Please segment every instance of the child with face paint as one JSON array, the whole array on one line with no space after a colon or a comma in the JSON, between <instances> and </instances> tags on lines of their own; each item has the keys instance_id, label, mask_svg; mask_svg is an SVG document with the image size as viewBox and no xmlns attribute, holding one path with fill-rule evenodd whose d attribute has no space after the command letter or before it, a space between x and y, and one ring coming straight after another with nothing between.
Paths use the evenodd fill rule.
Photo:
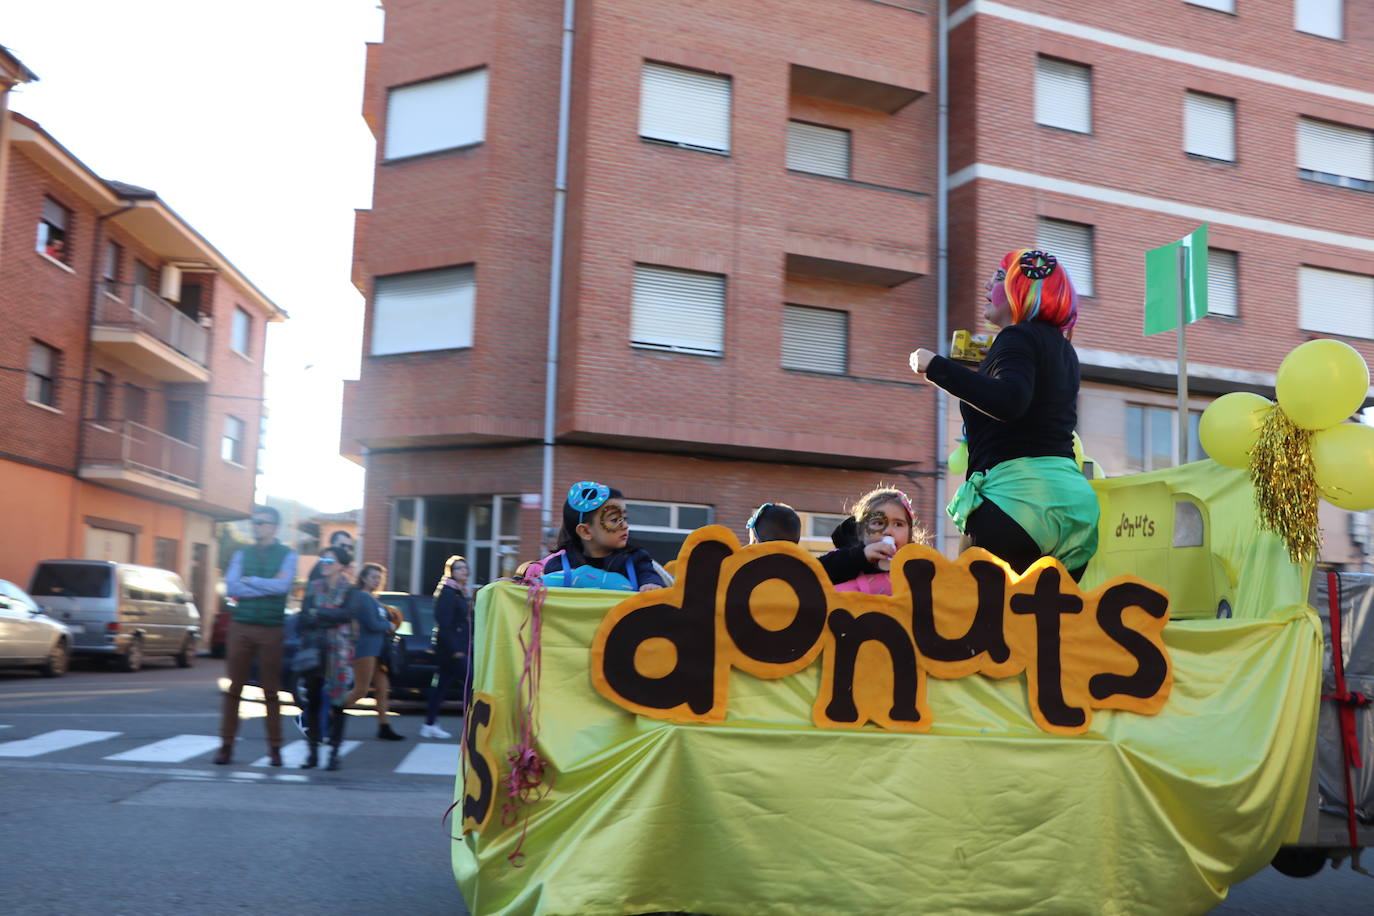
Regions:
<instances>
[{"instance_id":1,"label":"child with face paint","mask_svg":"<svg viewBox=\"0 0 1374 916\"><path fill-rule=\"evenodd\" d=\"M831 535L837 549L821 557L820 561L838 591L854 591L869 594L891 595L890 562L897 550L914 541L925 542L927 534L915 524L910 498L902 490L880 487L862 496L856 503L851 514Z\"/></svg>"},{"instance_id":2,"label":"child with face paint","mask_svg":"<svg viewBox=\"0 0 1374 916\"><path fill-rule=\"evenodd\" d=\"M551 580L565 585L646 591L666 586L647 551L629 544L629 521L623 494L617 490L593 481L583 481L571 486L563 508L563 522L558 550L536 564L525 573L527 577L562 573L562 578ZM580 567L589 567L602 573L589 575L576 573Z\"/></svg>"}]
</instances>

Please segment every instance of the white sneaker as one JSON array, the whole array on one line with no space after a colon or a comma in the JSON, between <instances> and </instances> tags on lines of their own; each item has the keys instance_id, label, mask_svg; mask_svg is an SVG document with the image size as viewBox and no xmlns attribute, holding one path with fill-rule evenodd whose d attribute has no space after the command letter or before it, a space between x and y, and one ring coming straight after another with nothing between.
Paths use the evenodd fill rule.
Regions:
<instances>
[{"instance_id":1,"label":"white sneaker","mask_svg":"<svg viewBox=\"0 0 1374 916\"><path fill-rule=\"evenodd\" d=\"M451 739L452 735L436 724L423 724L418 731L421 738L440 739Z\"/></svg>"}]
</instances>

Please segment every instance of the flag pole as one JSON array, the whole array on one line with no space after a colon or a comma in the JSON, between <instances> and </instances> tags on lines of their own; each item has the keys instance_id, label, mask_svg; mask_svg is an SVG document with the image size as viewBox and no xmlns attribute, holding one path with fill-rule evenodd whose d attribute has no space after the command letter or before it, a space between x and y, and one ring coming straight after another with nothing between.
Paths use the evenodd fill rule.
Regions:
<instances>
[{"instance_id":1,"label":"flag pole","mask_svg":"<svg viewBox=\"0 0 1374 916\"><path fill-rule=\"evenodd\" d=\"M1177 366L1178 380L1177 384L1178 400L1177 414L1178 422L1177 454L1180 467L1187 462L1189 442L1188 381L1185 331L1186 325L1186 298L1189 290L1190 252L1189 245L1179 244L1177 249L1178 267L1177 325L1178 337Z\"/></svg>"}]
</instances>

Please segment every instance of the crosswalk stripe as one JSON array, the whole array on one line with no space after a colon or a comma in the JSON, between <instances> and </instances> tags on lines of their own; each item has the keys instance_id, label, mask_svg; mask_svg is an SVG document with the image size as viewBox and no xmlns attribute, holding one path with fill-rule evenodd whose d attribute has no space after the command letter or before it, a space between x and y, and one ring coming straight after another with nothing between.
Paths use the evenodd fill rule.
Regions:
<instances>
[{"instance_id":1,"label":"crosswalk stripe","mask_svg":"<svg viewBox=\"0 0 1374 916\"><path fill-rule=\"evenodd\" d=\"M393 771L399 774L416 774L456 776L460 761L460 748L457 742L447 743L417 744Z\"/></svg>"},{"instance_id":2,"label":"crosswalk stripe","mask_svg":"<svg viewBox=\"0 0 1374 916\"><path fill-rule=\"evenodd\" d=\"M298 767L305 761L308 751L308 741L301 740L289 743L281 749L284 766L289 767ZM344 740L340 747L340 756L346 756L362 743L354 740ZM263 756L254 761L250 766L259 767L266 767L270 765L269 756ZM322 745L320 749L320 764L322 768L328 757L329 747Z\"/></svg>"},{"instance_id":3,"label":"crosswalk stripe","mask_svg":"<svg viewBox=\"0 0 1374 916\"><path fill-rule=\"evenodd\" d=\"M76 747L81 745L117 737L121 732L83 730L74 729L60 729L24 739L0 743L0 757L31 757Z\"/></svg>"},{"instance_id":4,"label":"crosswalk stripe","mask_svg":"<svg viewBox=\"0 0 1374 916\"><path fill-rule=\"evenodd\" d=\"M222 740L216 736L194 735L179 735L102 758L108 760L170 763L183 762L191 758L208 752L220 746Z\"/></svg>"}]
</instances>

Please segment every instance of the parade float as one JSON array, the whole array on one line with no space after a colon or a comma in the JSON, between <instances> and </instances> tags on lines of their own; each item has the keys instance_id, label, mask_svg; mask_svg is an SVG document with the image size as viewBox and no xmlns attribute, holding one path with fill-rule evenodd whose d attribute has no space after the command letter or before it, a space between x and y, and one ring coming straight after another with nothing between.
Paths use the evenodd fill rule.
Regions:
<instances>
[{"instance_id":1,"label":"parade float","mask_svg":"<svg viewBox=\"0 0 1374 916\"><path fill-rule=\"evenodd\" d=\"M454 873L473 914L1018 912L1071 913L1203 913L1225 898L1228 888L1272 863L1297 876L1354 855L1374 838L1374 781L1362 763L1374 750L1367 696L1374 688L1373 576L1314 573L1319 497L1349 510L1374 508L1374 428L1350 422L1369 391L1365 362L1345 344L1315 340L1290 354L1278 372L1277 402L1241 393L1217 399L1202 418L1201 437L1211 459L1151 473L1093 481L1102 505L1098 552L1080 585L1049 557L1020 575L977 548L951 560L920 544L903 548L893 562L892 596L834 592L816 559L792 543L741 545L726 527L701 528L685 540L670 589L630 595L501 581L481 589L475 608L474 674L452 824Z\"/></svg>"}]
</instances>

